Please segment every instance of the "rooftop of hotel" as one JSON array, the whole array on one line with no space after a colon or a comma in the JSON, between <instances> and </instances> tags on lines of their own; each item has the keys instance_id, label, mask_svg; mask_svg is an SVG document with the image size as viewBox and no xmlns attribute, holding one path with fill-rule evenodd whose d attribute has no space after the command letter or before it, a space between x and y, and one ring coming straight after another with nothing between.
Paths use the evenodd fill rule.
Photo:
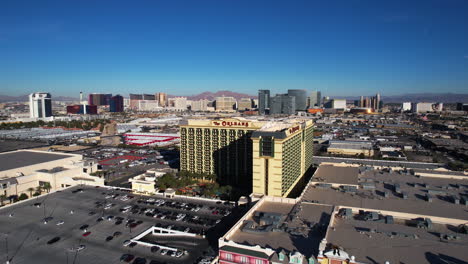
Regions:
<instances>
[{"instance_id":1,"label":"rooftop of hotel","mask_svg":"<svg viewBox=\"0 0 468 264\"><path fill-rule=\"evenodd\" d=\"M393 223L387 223L378 220L374 221L366 221L355 214L353 217L347 219L336 217L332 226L329 230L327 237L328 246L335 245L339 246L350 256L354 256L357 261L367 263L384 263L387 261L394 263L467 263L468 257L466 254L466 248L468 248L468 235L456 232L457 227L449 225L435 224L429 224L423 227L417 226L416 221L404 220L393 217Z\"/></svg>"},{"instance_id":2,"label":"rooftop of hotel","mask_svg":"<svg viewBox=\"0 0 468 264\"><path fill-rule=\"evenodd\" d=\"M246 219L243 224L229 239L239 244L250 245L257 245L264 247L275 249L283 249L290 252L294 251L298 251L308 257L317 254L318 245L323 238L325 229L329 222L333 207L331 206L317 205L306 203L291 204L267 201L255 211L254 215Z\"/></svg>"}]
</instances>

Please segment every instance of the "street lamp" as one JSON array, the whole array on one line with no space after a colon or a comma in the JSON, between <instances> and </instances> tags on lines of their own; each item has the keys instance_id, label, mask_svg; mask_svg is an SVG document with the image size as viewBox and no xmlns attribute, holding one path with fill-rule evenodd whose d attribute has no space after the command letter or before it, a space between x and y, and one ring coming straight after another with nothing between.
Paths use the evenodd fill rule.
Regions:
<instances>
[{"instance_id":1,"label":"street lamp","mask_svg":"<svg viewBox=\"0 0 468 264\"><path fill-rule=\"evenodd\" d=\"M6 262L4 263L9 264L10 262L10 261L8 249L8 233L3 233L4 237L5 235L5 239L6 255Z\"/></svg>"}]
</instances>

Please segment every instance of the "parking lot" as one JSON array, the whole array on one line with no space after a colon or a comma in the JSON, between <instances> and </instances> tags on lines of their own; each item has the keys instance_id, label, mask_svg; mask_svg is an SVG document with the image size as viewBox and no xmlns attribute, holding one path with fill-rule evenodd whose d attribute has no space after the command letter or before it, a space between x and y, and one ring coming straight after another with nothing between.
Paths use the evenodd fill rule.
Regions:
<instances>
[{"instance_id":1,"label":"parking lot","mask_svg":"<svg viewBox=\"0 0 468 264\"><path fill-rule=\"evenodd\" d=\"M178 155L177 151L166 150L138 149L129 149L106 147L98 147L76 152L73 153L83 155L83 157L97 159L103 171L107 173L105 175L106 185L120 187L131 188L131 184L127 181L133 177L141 174L150 169L162 169L177 168L178 164Z\"/></svg>"},{"instance_id":2,"label":"parking lot","mask_svg":"<svg viewBox=\"0 0 468 264\"><path fill-rule=\"evenodd\" d=\"M214 250L209 237L220 227L229 228L232 216L231 211L237 209L231 204L205 200L184 199L180 198L168 199L160 197L138 196L123 190L89 187L74 187L63 191L54 193L5 208L0 209L0 261L12 259L11 263L116 263L128 261L132 263L206 263L210 255L214 256ZM165 230L164 234L147 234L136 243L133 239L152 227ZM145 246L145 243L151 243L158 246ZM213 236L214 241L218 235Z\"/></svg>"}]
</instances>

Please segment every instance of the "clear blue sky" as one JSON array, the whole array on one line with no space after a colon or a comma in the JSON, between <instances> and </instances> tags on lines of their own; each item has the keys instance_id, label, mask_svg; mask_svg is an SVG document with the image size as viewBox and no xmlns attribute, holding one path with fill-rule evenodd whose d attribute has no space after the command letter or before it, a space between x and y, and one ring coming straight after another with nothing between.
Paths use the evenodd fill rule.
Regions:
<instances>
[{"instance_id":1,"label":"clear blue sky","mask_svg":"<svg viewBox=\"0 0 468 264\"><path fill-rule=\"evenodd\" d=\"M322 94L334 96L372 94L379 91L385 96L405 93L440 92L468 93L468 0L443 0L367 1L361 0L321 1L187 0L110 1L98 0L55 1L41 0L1 0L0 5L0 94L18 95L36 91L48 91L55 95L69 95L77 97L79 92L142 93L166 92L177 95L190 95L205 91L228 90L256 94L258 89L271 89L273 93L282 92L289 88L315 90L321 90Z\"/></svg>"}]
</instances>

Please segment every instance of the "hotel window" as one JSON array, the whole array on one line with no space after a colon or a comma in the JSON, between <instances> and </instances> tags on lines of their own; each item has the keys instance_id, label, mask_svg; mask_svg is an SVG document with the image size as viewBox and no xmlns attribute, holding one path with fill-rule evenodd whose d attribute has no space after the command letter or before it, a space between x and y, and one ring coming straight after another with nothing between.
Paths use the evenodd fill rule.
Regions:
<instances>
[{"instance_id":1,"label":"hotel window","mask_svg":"<svg viewBox=\"0 0 468 264\"><path fill-rule=\"evenodd\" d=\"M261 156L267 156L274 157L274 141L272 137L270 136L264 136L266 137L261 137L260 142L260 146Z\"/></svg>"},{"instance_id":2,"label":"hotel window","mask_svg":"<svg viewBox=\"0 0 468 264\"><path fill-rule=\"evenodd\" d=\"M255 264L263 264L263 260L257 259L255 260Z\"/></svg>"},{"instance_id":3,"label":"hotel window","mask_svg":"<svg viewBox=\"0 0 468 264\"><path fill-rule=\"evenodd\" d=\"M241 256L240 258L240 262L243 263L248 263L248 258L244 256Z\"/></svg>"},{"instance_id":4,"label":"hotel window","mask_svg":"<svg viewBox=\"0 0 468 264\"><path fill-rule=\"evenodd\" d=\"M231 261L233 260L233 258L232 254L226 253L225 255L225 259Z\"/></svg>"}]
</instances>

